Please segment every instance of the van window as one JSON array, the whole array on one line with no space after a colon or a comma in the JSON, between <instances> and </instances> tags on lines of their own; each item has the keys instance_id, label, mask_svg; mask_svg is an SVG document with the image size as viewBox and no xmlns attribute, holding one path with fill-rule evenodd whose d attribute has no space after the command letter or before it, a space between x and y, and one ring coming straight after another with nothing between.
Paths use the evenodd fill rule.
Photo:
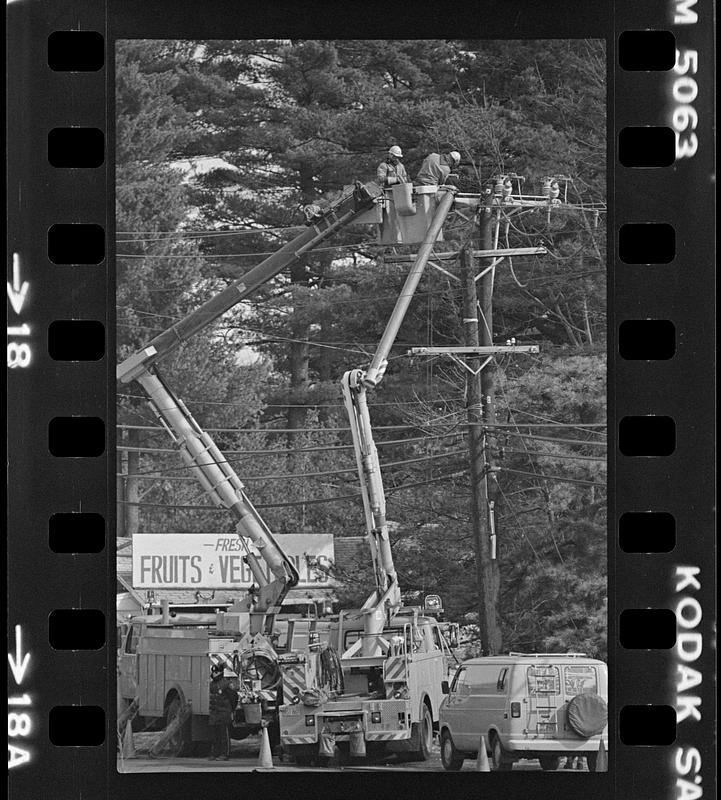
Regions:
<instances>
[{"instance_id":1,"label":"van window","mask_svg":"<svg viewBox=\"0 0 721 800\"><path fill-rule=\"evenodd\" d=\"M465 685L466 668L461 668L456 674L453 680L452 684L450 688L451 692L460 692L460 687Z\"/></svg>"},{"instance_id":2,"label":"van window","mask_svg":"<svg viewBox=\"0 0 721 800\"><path fill-rule=\"evenodd\" d=\"M528 667L527 674L529 694L533 696L539 695L556 694L560 694L560 679L558 667L549 665L536 665Z\"/></svg>"},{"instance_id":3,"label":"van window","mask_svg":"<svg viewBox=\"0 0 721 800\"><path fill-rule=\"evenodd\" d=\"M564 686L566 695L589 694L598 694L598 686L596 668L591 665L570 665L564 667Z\"/></svg>"},{"instance_id":4,"label":"van window","mask_svg":"<svg viewBox=\"0 0 721 800\"><path fill-rule=\"evenodd\" d=\"M498 665L469 665L467 669L467 676L466 680L469 685L472 694L495 694L497 690L498 674Z\"/></svg>"}]
</instances>

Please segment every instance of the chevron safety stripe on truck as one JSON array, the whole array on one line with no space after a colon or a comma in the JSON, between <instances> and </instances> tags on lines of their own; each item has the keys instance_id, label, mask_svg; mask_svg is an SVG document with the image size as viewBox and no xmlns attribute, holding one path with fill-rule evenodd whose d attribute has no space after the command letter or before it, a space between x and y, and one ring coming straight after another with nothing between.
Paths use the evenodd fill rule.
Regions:
<instances>
[{"instance_id":1,"label":"chevron safety stripe on truck","mask_svg":"<svg viewBox=\"0 0 721 800\"><path fill-rule=\"evenodd\" d=\"M217 653L210 653L209 658L211 662L211 665L219 665L235 674L237 674L234 668L232 655Z\"/></svg>"},{"instance_id":2,"label":"chevron safety stripe on truck","mask_svg":"<svg viewBox=\"0 0 721 800\"><path fill-rule=\"evenodd\" d=\"M411 734L409 729L399 730L400 731L389 732L383 731L384 732L365 731L365 739L369 741L384 741L408 739Z\"/></svg>"},{"instance_id":3,"label":"chevron safety stripe on truck","mask_svg":"<svg viewBox=\"0 0 721 800\"><path fill-rule=\"evenodd\" d=\"M317 744L317 735L295 736L282 735L281 738L283 744L288 745Z\"/></svg>"},{"instance_id":4,"label":"chevron safety stripe on truck","mask_svg":"<svg viewBox=\"0 0 721 800\"><path fill-rule=\"evenodd\" d=\"M292 697L305 691L306 687L305 671L303 667L296 668L286 666L283 671L283 695L287 703Z\"/></svg>"},{"instance_id":5,"label":"chevron safety stripe on truck","mask_svg":"<svg viewBox=\"0 0 721 800\"><path fill-rule=\"evenodd\" d=\"M384 666L384 681L395 681L404 680L406 673L406 658L401 656L402 657L392 657L387 659Z\"/></svg>"}]
</instances>

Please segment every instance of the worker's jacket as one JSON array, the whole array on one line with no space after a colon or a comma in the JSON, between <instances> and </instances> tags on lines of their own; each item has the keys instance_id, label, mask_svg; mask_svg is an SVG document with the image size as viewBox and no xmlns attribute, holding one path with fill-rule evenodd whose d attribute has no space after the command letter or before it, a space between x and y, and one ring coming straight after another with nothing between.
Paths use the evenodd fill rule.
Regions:
<instances>
[{"instance_id":1,"label":"worker's jacket","mask_svg":"<svg viewBox=\"0 0 721 800\"><path fill-rule=\"evenodd\" d=\"M401 183L406 183L410 182L406 171L404 165L400 162L394 165L390 161L385 160L377 167L377 182L382 187L387 187Z\"/></svg>"},{"instance_id":2,"label":"worker's jacket","mask_svg":"<svg viewBox=\"0 0 721 800\"><path fill-rule=\"evenodd\" d=\"M238 696L237 691L232 688L229 681L224 677L211 679L209 693L209 725L229 725L232 720L232 716L237 704Z\"/></svg>"},{"instance_id":3,"label":"worker's jacket","mask_svg":"<svg viewBox=\"0 0 721 800\"><path fill-rule=\"evenodd\" d=\"M436 153L431 153L425 159L420 169L415 181L416 185L440 185L444 183L451 171L451 167L447 160L447 156Z\"/></svg>"}]
</instances>

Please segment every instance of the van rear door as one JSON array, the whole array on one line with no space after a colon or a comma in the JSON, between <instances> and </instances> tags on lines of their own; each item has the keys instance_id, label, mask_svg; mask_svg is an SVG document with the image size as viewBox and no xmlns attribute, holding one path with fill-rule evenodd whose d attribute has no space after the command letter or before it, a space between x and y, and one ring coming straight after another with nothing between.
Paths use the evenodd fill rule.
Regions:
<instances>
[{"instance_id":1,"label":"van rear door","mask_svg":"<svg viewBox=\"0 0 721 800\"><path fill-rule=\"evenodd\" d=\"M578 739L578 736L567 723L566 712L568 704L575 696L583 694L599 694L606 700L604 688L599 684L598 665L573 663L562 665L563 679L564 702L562 707L559 711L559 735Z\"/></svg>"},{"instance_id":2,"label":"van rear door","mask_svg":"<svg viewBox=\"0 0 721 800\"><path fill-rule=\"evenodd\" d=\"M527 667L528 714L527 725L529 732L554 737L562 733L562 726L563 722L559 717L559 712L563 707L560 669L557 665L543 664L532 664Z\"/></svg>"}]
</instances>

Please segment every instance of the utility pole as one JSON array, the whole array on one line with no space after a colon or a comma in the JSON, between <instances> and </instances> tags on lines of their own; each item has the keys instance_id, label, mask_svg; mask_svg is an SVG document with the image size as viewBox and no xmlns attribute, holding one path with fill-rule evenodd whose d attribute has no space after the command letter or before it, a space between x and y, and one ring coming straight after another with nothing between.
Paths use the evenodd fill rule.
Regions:
<instances>
[{"instance_id":1,"label":"utility pole","mask_svg":"<svg viewBox=\"0 0 721 800\"><path fill-rule=\"evenodd\" d=\"M549 218L553 207L561 205L559 181L570 181L562 175L544 179L541 195L523 194L521 187L524 177L511 173L497 176L485 186L478 199L479 250L467 245L460 251L461 275L460 280L463 287L463 345L450 347L412 347L407 355L448 356L467 372L466 388L472 507L471 514L473 540L476 558L476 576L479 593L479 625L483 655L493 655L500 652L502 639L496 613L500 583L497 556L495 513L499 489L491 444L495 438L494 356L498 354L539 353L538 346L516 344L515 338L507 341L505 346L493 344L493 287L495 267L508 257L546 254L546 247L498 248L500 222L523 209L545 209ZM447 274L436 262L458 258L458 252L433 253L432 266ZM412 254L386 258L393 262L410 261L416 257ZM519 186L514 194L514 180ZM474 259L480 262L477 268Z\"/></svg>"},{"instance_id":2,"label":"utility pole","mask_svg":"<svg viewBox=\"0 0 721 800\"><path fill-rule=\"evenodd\" d=\"M496 615L499 582L497 563L495 559L495 528L491 503L495 502L495 492L489 491L491 480L491 461L485 425L493 422L494 415L493 398L493 375L490 369L492 358L482 363L480 355L468 355L467 360L467 417L469 424L469 442L472 508L471 518L476 559L476 575L479 592L479 625L483 655L492 655L499 652L502 643ZM481 320L478 319L478 297L472 252L467 246L461 252L461 273L464 289L463 318L464 344L467 348L492 347L492 269L481 277ZM491 230L491 210L481 206L481 249L492 249Z\"/></svg>"}]
</instances>

